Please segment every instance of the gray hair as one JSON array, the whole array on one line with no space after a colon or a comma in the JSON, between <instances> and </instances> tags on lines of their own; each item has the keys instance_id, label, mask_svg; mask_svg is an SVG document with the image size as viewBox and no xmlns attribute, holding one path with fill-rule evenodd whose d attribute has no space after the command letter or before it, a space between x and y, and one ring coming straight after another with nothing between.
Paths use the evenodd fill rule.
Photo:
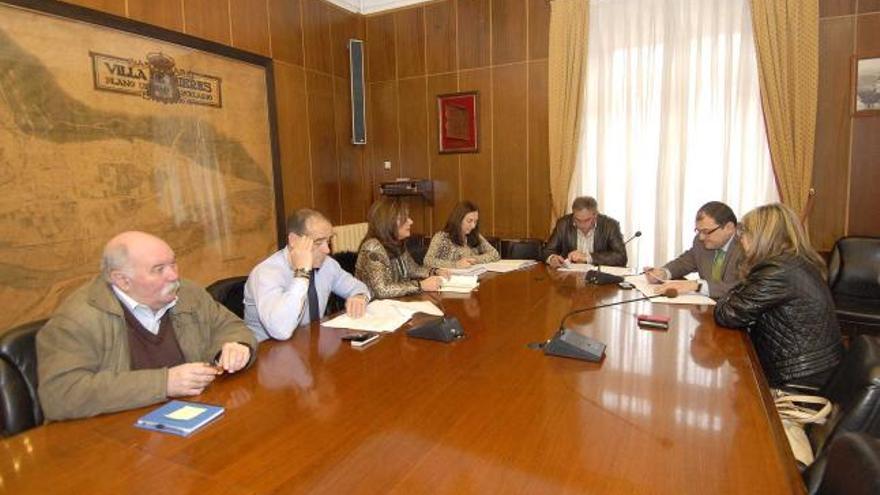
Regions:
<instances>
[{"instance_id":1,"label":"gray hair","mask_svg":"<svg viewBox=\"0 0 880 495\"><path fill-rule=\"evenodd\" d=\"M128 268L129 260L129 255L127 247L125 243L116 243L106 247L102 255L100 267L102 275L106 282L111 283L111 273L116 270L124 270Z\"/></svg>"},{"instance_id":2,"label":"gray hair","mask_svg":"<svg viewBox=\"0 0 880 495\"><path fill-rule=\"evenodd\" d=\"M321 213L315 210L307 208L302 208L290 215L287 220L287 228L288 234L305 235L308 221L313 218L321 220L326 220L326 217Z\"/></svg>"},{"instance_id":3,"label":"gray hair","mask_svg":"<svg viewBox=\"0 0 880 495\"><path fill-rule=\"evenodd\" d=\"M598 211L598 207L596 199L592 197L588 196L582 196L574 199L572 206L572 211L579 211L583 210Z\"/></svg>"}]
</instances>

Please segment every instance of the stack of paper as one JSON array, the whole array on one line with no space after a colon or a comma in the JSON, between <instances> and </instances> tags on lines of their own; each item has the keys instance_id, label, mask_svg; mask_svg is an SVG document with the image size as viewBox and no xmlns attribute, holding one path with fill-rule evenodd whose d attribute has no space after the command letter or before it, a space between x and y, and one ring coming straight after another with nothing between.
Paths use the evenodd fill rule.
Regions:
<instances>
[{"instance_id":1,"label":"stack of paper","mask_svg":"<svg viewBox=\"0 0 880 495\"><path fill-rule=\"evenodd\" d=\"M507 259L505 260L501 260L483 265L487 271L493 272L504 273L517 270L536 264L536 261L532 260L523 260Z\"/></svg>"},{"instance_id":2,"label":"stack of paper","mask_svg":"<svg viewBox=\"0 0 880 495\"><path fill-rule=\"evenodd\" d=\"M676 298L659 297L651 299L652 302L660 303L683 304L708 305L715 305L716 303L713 299L698 293L688 293L686 294L679 294ZM626 281L632 284L645 296L654 296L660 285L649 283L644 275L635 275L626 277Z\"/></svg>"},{"instance_id":3,"label":"stack of paper","mask_svg":"<svg viewBox=\"0 0 880 495\"><path fill-rule=\"evenodd\" d=\"M479 284L477 275L453 275L448 279L443 279L440 292L449 292L468 293L474 290Z\"/></svg>"},{"instance_id":4,"label":"stack of paper","mask_svg":"<svg viewBox=\"0 0 880 495\"><path fill-rule=\"evenodd\" d=\"M344 314L320 324L325 327L350 329L377 332L392 332L404 324L416 313L420 312L436 316L443 316L443 312L435 305L429 301L418 301L408 302L385 299L370 302L367 307L365 315L360 318L352 318Z\"/></svg>"},{"instance_id":5,"label":"stack of paper","mask_svg":"<svg viewBox=\"0 0 880 495\"><path fill-rule=\"evenodd\" d=\"M454 268L448 269L451 274L456 275L472 275L477 276L482 274L487 271L486 266L477 264L467 268Z\"/></svg>"}]
</instances>

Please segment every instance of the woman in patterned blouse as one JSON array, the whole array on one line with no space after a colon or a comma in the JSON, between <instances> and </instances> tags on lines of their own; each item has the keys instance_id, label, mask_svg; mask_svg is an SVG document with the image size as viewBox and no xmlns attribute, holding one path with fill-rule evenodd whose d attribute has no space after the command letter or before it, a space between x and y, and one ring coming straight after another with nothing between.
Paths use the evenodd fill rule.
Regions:
<instances>
[{"instance_id":1,"label":"woman in patterned blouse","mask_svg":"<svg viewBox=\"0 0 880 495\"><path fill-rule=\"evenodd\" d=\"M406 207L399 200L383 197L373 204L368 213L368 231L359 249L355 272L356 276L368 286L374 298L394 298L426 291L436 291L440 288L443 276L448 276L447 270L432 270L418 264L407 250L404 240L411 235L412 220Z\"/></svg>"},{"instance_id":2,"label":"woman in patterned blouse","mask_svg":"<svg viewBox=\"0 0 880 495\"><path fill-rule=\"evenodd\" d=\"M480 264L500 260L499 252L479 233L479 209L475 204L469 201L462 201L455 206L451 213L443 230L434 235L424 260L425 267L434 268L467 268L475 264Z\"/></svg>"}]
</instances>

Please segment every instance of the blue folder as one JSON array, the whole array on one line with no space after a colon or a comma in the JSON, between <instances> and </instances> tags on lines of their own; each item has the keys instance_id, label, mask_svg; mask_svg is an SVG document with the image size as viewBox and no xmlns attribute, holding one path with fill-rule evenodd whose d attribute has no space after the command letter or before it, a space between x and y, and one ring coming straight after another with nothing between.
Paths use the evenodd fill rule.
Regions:
<instances>
[{"instance_id":1,"label":"blue folder","mask_svg":"<svg viewBox=\"0 0 880 495\"><path fill-rule=\"evenodd\" d=\"M141 428L185 437L222 415L226 411L223 407L201 403L173 400L154 410L138 419L134 426ZM186 416L186 419L174 419L175 414Z\"/></svg>"}]
</instances>

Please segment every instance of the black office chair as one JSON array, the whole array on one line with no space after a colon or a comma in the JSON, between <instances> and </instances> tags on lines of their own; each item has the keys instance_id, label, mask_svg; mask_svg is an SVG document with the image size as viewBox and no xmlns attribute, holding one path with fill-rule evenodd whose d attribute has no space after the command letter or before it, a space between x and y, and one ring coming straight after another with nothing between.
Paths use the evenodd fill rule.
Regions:
<instances>
[{"instance_id":1,"label":"black office chair","mask_svg":"<svg viewBox=\"0 0 880 495\"><path fill-rule=\"evenodd\" d=\"M499 254L500 256L501 250L501 239L497 237L491 236L484 236L488 243L494 247Z\"/></svg>"},{"instance_id":2,"label":"black office chair","mask_svg":"<svg viewBox=\"0 0 880 495\"><path fill-rule=\"evenodd\" d=\"M501 247L500 252L502 259L526 259L530 260L541 261L541 251L543 247L543 241L539 239L527 238L525 239L503 239L499 242Z\"/></svg>"},{"instance_id":3,"label":"black office chair","mask_svg":"<svg viewBox=\"0 0 880 495\"><path fill-rule=\"evenodd\" d=\"M333 253L331 256L334 260L338 262L341 268L350 274L354 276L358 254L357 252L345 251Z\"/></svg>"},{"instance_id":4,"label":"black office chair","mask_svg":"<svg viewBox=\"0 0 880 495\"><path fill-rule=\"evenodd\" d=\"M407 238L405 242L407 249L413 258L419 265L423 264L425 256L431 240L420 234L414 234L408 238Z\"/></svg>"},{"instance_id":5,"label":"black office chair","mask_svg":"<svg viewBox=\"0 0 880 495\"><path fill-rule=\"evenodd\" d=\"M859 335L854 339L844 358L828 382L820 391L818 395L826 397L834 404L834 409L825 424L811 424L807 431L813 450L818 454L838 436L850 432L862 432L880 437L880 338L866 335Z\"/></svg>"},{"instance_id":6,"label":"black office chair","mask_svg":"<svg viewBox=\"0 0 880 495\"><path fill-rule=\"evenodd\" d=\"M43 319L18 326L0 335L0 391L0 418L2 429L0 433L4 437L16 434L42 424L44 419L37 392L37 363L35 337L39 329L43 327L47 320Z\"/></svg>"},{"instance_id":7,"label":"black office chair","mask_svg":"<svg viewBox=\"0 0 880 495\"><path fill-rule=\"evenodd\" d=\"M244 305L243 301L244 287L247 280L247 276L238 276L223 279L216 281L206 288L213 298L240 318L244 317Z\"/></svg>"},{"instance_id":8,"label":"black office chair","mask_svg":"<svg viewBox=\"0 0 880 495\"><path fill-rule=\"evenodd\" d=\"M837 241L833 247L829 264L829 286L835 301L836 311L842 330L849 335L861 333L880 333L880 237L845 237Z\"/></svg>"},{"instance_id":9,"label":"black office chair","mask_svg":"<svg viewBox=\"0 0 880 495\"><path fill-rule=\"evenodd\" d=\"M827 450L804 473L805 484L810 495L875 495L880 493L880 440L864 433L848 433L837 437Z\"/></svg>"}]
</instances>

